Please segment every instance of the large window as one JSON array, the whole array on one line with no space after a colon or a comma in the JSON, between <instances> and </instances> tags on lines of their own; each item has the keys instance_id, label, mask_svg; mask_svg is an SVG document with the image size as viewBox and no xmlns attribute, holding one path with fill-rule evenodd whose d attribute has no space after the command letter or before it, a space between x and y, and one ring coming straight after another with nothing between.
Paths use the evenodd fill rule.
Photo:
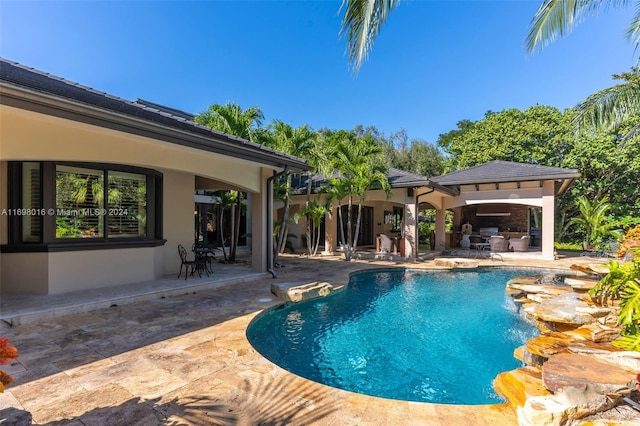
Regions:
<instances>
[{"instance_id":1,"label":"large window","mask_svg":"<svg viewBox=\"0 0 640 426\"><path fill-rule=\"evenodd\" d=\"M91 169L57 165L56 170L55 182L56 238L104 238L104 233L104 171Z\"/></svg>"},{"instance_id":2,"label":"large window","mask_svg":"<svg viewBox=\"0 0 640 426\"><path fill-rule=\"evenodd\" d=\"M10 244L81 242L85 245L93 241L102 244L128 241L161 239L161 193L162 175L152 170L122 166L86 163L80 164L44 162L11 162L10 167L10 205L16 214L10 217Z\"/></svg>"}]
</instances>

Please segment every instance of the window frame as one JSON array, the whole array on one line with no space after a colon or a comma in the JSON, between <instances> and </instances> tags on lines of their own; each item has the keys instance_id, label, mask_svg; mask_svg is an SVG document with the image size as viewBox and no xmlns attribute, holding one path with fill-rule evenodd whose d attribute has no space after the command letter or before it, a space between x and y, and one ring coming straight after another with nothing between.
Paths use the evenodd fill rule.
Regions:
<instances>
[{"instance_id":1,"label":"window frame","mask_svg":"<svg viewBox=\"0 0 640 426\"><path fill-rule=\"evenodd\" d=\"M104 163L53 161L9 161L8 166L8 209L22 209L23 185L22 172L24 163L40 163L40 178L41 204L40 209L46 214L40 215L42 222L39 240L32 242L22 241L23 221L21 216L10 214L8 224L8 244L0 247L2 252L57 251L85 250L130 247L151 247L163 245L166 241L162 234L162 199L163 173L151 169L118 164ZM56 238L56 216L47 213L50 209L57 210L56 199L56 169L58 165L96 170L102 173L104 185L108 187L108 172L121 172L142 175L146 177L146 214L145 235L109 237L108 229L109 221L108 214L101 217L105 231L101 237L91 238ZM103 207L108 202L104 198Z\"/></svg>"}]
</instances>

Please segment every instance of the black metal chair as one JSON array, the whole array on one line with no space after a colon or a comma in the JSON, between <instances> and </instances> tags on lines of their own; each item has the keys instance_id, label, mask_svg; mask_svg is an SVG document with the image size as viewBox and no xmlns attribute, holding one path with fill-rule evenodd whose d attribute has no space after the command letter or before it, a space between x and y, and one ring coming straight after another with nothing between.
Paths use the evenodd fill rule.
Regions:
<instances>
[{"instance_id":1,"label":"black metal chair","mask_svg":"<svg viewBox=\"0 0 640 426\"><path fill-rule=\"evenodd\" d=\"M189 273L189 268L191 268L191 273L192 277L195 271L197 270L200 277L201 277L201 273L196 259L190 260L188 258L186 249L180 244L178 244L178 252L181 260L180 271L178 277L179 279L182 272L183 266L185 267L185 281Z\"/></svg>"}]
</instances>

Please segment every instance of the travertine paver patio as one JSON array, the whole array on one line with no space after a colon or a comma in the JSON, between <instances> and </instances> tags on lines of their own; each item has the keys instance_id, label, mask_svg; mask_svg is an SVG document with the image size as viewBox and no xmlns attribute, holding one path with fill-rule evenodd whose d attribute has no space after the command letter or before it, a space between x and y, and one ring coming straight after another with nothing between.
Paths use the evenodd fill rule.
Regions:
<instances>
[{"instance_id":1,"label":"travertine paver patio","mask_svg":"<svg viewBox=\"0 0 640 426\"><path fill-rule=\"evenodd\" d=\"M110 308L12 327L2 323L0 333L19 349L20 357L4 369L14 376L15 382L0 397L0 419L20 409L31 412L34 423L52 425L173 425L184 424L205 425L306 424L329 425L502 425L517 424L513 411L505 405L462 406L419 403L380 399L339 390L306 380L287 372L265 359L252 348L245 336L245 328L260 311L279 302L270 292L272 282L305 282L321 280L337 284L346 284L349 272L365 268L403 264L363 261L347 263L336 257L310 259L285 255L278 279L266 279ZM493 265L513 264L565 268L576 262L591 262L595 260L574 258L555 261L529 261L525 259L509 262L482 261ZM433 261L407 265L413 267L433 267ZM459 380L465 380L465 372L461 370Z\"/></svg>"}]
</instances>

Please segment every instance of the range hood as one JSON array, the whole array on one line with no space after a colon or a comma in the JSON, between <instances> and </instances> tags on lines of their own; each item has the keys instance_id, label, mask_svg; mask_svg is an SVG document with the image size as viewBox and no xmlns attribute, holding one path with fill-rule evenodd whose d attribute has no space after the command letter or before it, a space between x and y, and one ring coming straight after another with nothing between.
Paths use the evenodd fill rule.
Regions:
<instances>
[{"instance_id":1,"label":"range hood","mask_svg":"<svg viewBox=\"0 0 640 426\"><path fill-rule=\"evenodd\" d=\"M510 206L501 204L485 204L483 205L479 205L475 216L511 216Z\"/></svg>"}]
</instances>

